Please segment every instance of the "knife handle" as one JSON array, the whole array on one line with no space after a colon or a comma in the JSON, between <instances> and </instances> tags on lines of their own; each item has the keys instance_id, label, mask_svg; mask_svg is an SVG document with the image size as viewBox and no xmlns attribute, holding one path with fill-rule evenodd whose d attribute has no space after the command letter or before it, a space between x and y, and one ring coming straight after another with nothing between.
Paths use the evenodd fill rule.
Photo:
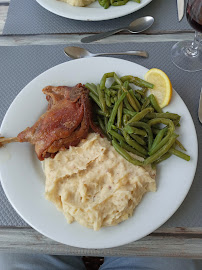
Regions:
<instances>
[{"instance_id":1,"label":"knife handle","mask_svg":"<svg viewBox=\"0 0 202 270\"><path fill-rule=\"evenodd\" d=\"M98 53L94 56L109 55L131 55L138 56L146 58L150 57L149 56L148 52L144 51L127 51L125 52L116 52L112 53L114 52L109 53L111 52L107 53Z\"/></svg>"},{"instance_id":2,"label":"knife handle","mask_svg":"<svg viewBox=\"0 0 202 270\"><path fill-rule=\"evenodd\" d=\"M119 29L115 29L111 31L108 31L106 32L93 35L83 38L81 40L82 43L89 43L99 40L103 39L119 32L124 30L124 28L117 28Z\"/></svg>"}]
</instances>

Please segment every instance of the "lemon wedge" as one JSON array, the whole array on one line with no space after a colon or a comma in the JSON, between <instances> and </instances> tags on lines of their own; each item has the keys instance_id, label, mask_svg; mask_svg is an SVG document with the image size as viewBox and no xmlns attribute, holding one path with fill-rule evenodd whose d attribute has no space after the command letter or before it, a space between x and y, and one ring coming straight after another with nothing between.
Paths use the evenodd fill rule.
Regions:
<instances>
[{"instance_id":1,"label":"lemon wedge","mask_svg":"<svg viewBox=\"0 0 202 270\"><path fill-rule=\"evenodd\" d=\"M168 105L171 99L172 95L172 85L170 80L168 76L161 70L156 68L151 68L145 75L145 80L155 85L153 89L150 89L151 94L154 94L158 102L160 107L162 108Z\"/></svg>"}]
</instances>

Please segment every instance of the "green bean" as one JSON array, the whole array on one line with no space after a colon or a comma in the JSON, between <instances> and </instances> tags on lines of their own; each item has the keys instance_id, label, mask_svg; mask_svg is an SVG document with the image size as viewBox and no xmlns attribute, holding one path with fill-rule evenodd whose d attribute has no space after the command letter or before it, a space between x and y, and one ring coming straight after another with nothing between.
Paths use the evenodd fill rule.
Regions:
<instances>
[{"instance_id":1,"label":"green bean","mask_svg":"<svg viewBox=\"0 0 202 270\"><path fill-rule=\"evenodd\" d=\"M130 88L129 92L134 100L137 107L136 106L136 111L139 111L141 108L141 106L138 100L135 95L133 90L131 89Z\"/></svg>"},{"instance_id":2,"label":"green bean","mask_svg":"<svg viewBox=\"0 0 202 270\"><path fill-rule=\"evenodd\" d=\"M110 97L112 96L113 97L117 95L117 91L114 90L110 88L105 88L104 90L106 94Z\"/></svg>"},{"instance_id":3,"label":"green bean","mask_svg":"<svg viewBox=\"0 0 202 270\"><path fill-rule=\"evenodd\" d=\"M182 150L187 151L186 149L179 140L176 140L176 145L178 145Z\"/></svg>"},{"instance_id":4,"label":"green bean","mask_svg":"<svg viewBox=\"0 0 202 270\"><path fill-rule=\"evenodd\" d=\"M141 104L143 104L145 100L145 98L141 98L140 101ZM140 104L140 108L141 110L141 106Z\"/></svg>"},{"instance_id":5,"label":"green bean","mask_svg":"<svg viewBox=\"0 0 202 270\"><path fill-rule=\"evenodd\" d=\"M134 116L138 113L133 111L128 110L125 108L123 108L123 113L129 115L133 117Z\"/></svg>"},{"instance_id":6,"label":"green bean","mask_svg":"<svg viewBox=\"0 0 202 270\"><path fill-rule=\"evenodd\" d=\"M97 87L93 84L87 83L86 82L85 87L91 91L94 95L98 96L97 89Z\"/></svg>"},{"instance_id":7,"label":"green bean","mask_svg":"<svg viewBox=\"0 0 202 270\"><path fill-rule=\"evenodd\" d=\"M117 132L118 132L118 130L117 126L113 125L111 127L112 131L113 130Z\"/></svg>"},{"instance_id":8,"label":"green bean","mask_svg":"<svg viewBox=\"0 0 202 270\"><path fill-rule=\"evenodd\" d=\"M150 100L150 101L152 105L156 111L156 112L161 113L162 113L162 110L159 105L154 95L152 94L149 96Z\"/></svg>"},{"instance_id":9,"label":"green bean","mask_svg":"<svg viewBox=\"0 0 202 270\"><path fill-rule=\"evenodd\" d=\"M148 82L137 77L131 76L132 75L129 75L121 77L121 79L124 83L125 80L127 80L131 83L135 84L136 86L149 88L153 89L154 85Z\"/></svg>"},{"instance_id":10,"label":"green bean","mask_svg":"<svg viewBox=\"0 0 202 270\"><path fill-rule=\"evenodd\" d=\"M107 113L106 103L105 98L104 90L100 88L100 87L99 83L97 86L97 90L99 98L99 99L101 106L102 109L104 113Z\"/></svg>"},{"instance_id":11,"label":"green bean","mask_svg":"<svg viewBox=\"0 0 202 270\"><path fill-rule=\"evenodd\" d=\"M105 1L106 0L98 0L99 4L103 7L104 7Z\"/></svg>"},{"instance_id":12,"label":"green bean","mask_svg":"<svg viewBox=\"0 0 202 270\"><path fill-rule=\"evenodd\" d=\"M125 138L117 132L113 130L110 130L109 132L112 136L120 141L125 141Z\"/></svg>"},{"instance_id":13,"label":"green bean","mask_svg":"<svg viewBox=\"0 0 202 270\"><path fill-rule=\"evenodd\" d=\"M101 110L102 108L102 107L98 97L94 94L91 92L89 92L89 96L93 99L100 108Z\"/></svg>"},{"instance_id":14,"label":"green bean","mask_svg":"<svg viewBox=\"0 0 202 270\"><path fill-rule=\"evenodd\" d=\"M138 107L135 100L134 99L128 91L127 92L127 97L130 104L134 109L135 111L139 111ZM122 88L124 92L125 90L124 86L123 88Z\"/></svg>"},{"instance_id":15,"label":"green bean","mask_svg":"<svg viewBox=\"0 0 202 270\"><path fill-rule=\"evenodd\" d=\"M127 123L129 119L129 116L126 114L124 114L123 117L123 125L125 126Z\"/></svg>"},{"instance_id":16,"label":"green bean","mask_svg":"<svg viewBox=\"0 0 202 270\"><path fill-rule=\"evenodd\" d=\"M158 159L153 163L154 165L158 164L167 159L172 155L170 152L168 152L166 153Z\"/></svg>"},{"instance_id":17,"label":"green bean","mask_svg":"<svg viewBox=\"0 0 202 270\"><path fill-rule=\"evenodd\" d=\"M174 133L175 134L172 134L167 143L155 153L149 157L144 160L144 163L145 165L150 164L156 161L157 160L166 153L167 153L172 146L175 142L175 141L178 136L178 135Z\"/></svg>"},{"instance_id":18,"label":"green bean","mask_svg":"<svg viewBox=\"0 0 202 270\"><path fill-rule=\"evenodd\" d=\"M145 137L146 135L147 137L147 132L144 130L139 129L134 127L132 127L128 125L127 124L124 128L125 131L129 134L137 134ZM130 122L129 120L128 124Z\"/></svg>"},{"instance_id":19,"label":"green bean","mask_svg":"<svg viewBox=\"0 0 202 270\"><path fill-rule=\"evenodd\" d=\"M173 120L174 125L176 126L180 126L179 121L180 123L180 118L176 119L178 120Z\"/></svg>"},{"instance_id":20,"label":"green bean","mask_svg":"<svg viewBox=\"0 0 202 270\"><path fill-rule=\"evenodd\" d=\"M111 126L114 122L119 106L121 102L122 102L126 95L126 93L122 93L120 97L116 102L113 108L109 119L108 124L107 130L109 131L111 128Z\"/></svg>"},{"instance_id":21,"label":"green bean","mask_svg":"<svg viewBox=\"0 0 202 270\"><path fill-rule=\"evenodd\" d=\"M145 109L150 103L150 99L147 97L144 102L141 108L141 110Z\"/></svg>"},{"instance_id":22,"label":"green bean","mask_svg":"<svg viewBox=\"0 0 202 270\"><path fill-rule=\"evenodd\" d=\"M129 153L128 155L128 152L124 149L114 140L112 140L112 144L117 152L129 162L135 165L137 165L142 166L143 164L143 162L137 160L131 157Z\"/></svg>"},{"instance_id":23,"label":"green bean","mask_svg":"<svg viewBox=\"0 0 202 270\"><path fill-rule=\"evenodd\" d=\"M172 133L173 131L174 133L175 127L172 120L163 118L155 118L148 121L149 126L155 125L157 124L161 124L168 125L170 128Z\"/></svg>"},{"instance_id":24,"label":"green bean","mask_svg":"<svg viewBox=\"0 0 202 270\"><path fill-rule=\"evenodd\" d=\"M150 150L151 152L153 148L154 149L161 141L165 134L168 130L168 128L166 127L164 128L158 132L157 136L155 138L151 148Z\"/></svg>"},{"instance_id":25,"label":"green bean","mask_svg":"<svg viewBox=\"0 0 202 270\"><path fill-rule=\"evenodd\" d=\"M141 102L142 97L141 96L140 94L136 93L134 94L137 100Z\"/></svg>"},{"instance_id":26,"label":"green bean","mask_svg":"<svg viewBox=\"0 0 202 270\"><path fill-rule=\"evenodd\" d=\"M98 122L100 127L104 133L106 132L105 127L103 122L99 116L97 116Z\"/></svg>"},{"instance_id":27,"label":"green bean","mask_svg":"<svg viewBox=\"0 0 202 270\"><path fill-rule=\"evenodd\" d=\"M143 87L142 90L142 92L144 93L144 97L145 96L148 90L148 88L147 87Z\"/></svg>"},{"instance_id":28,"label":"green bean","mask_svg":"<svg viewBox=\"0 0 202 270\"><path fill-rule=\"evenodd\" d=\"M167 134L155 147L149 150L149 155L153 155L155 153L162 147L167 143L173 133L175 129L174 125L172 121L172 120L167 119L163 118L155 118L147 122L151 126L155 124L162 124L167 125L169 126Z\"/></svg>"},{"instance_id":29,"label":"green bean","mask_svg":"<svg viewBox=\"0 0 202 270\"><path fill-rule=\"evenodd\" d=\"M123 84L123 85L128 91L129 84L128 80L127 82L126 80Z\"/></svg>"},{"instance_id":30,"label":"green bean","mask_svg":"<svg viewBox=\"0 0 202 270\"><path fill-rule=\"evenodd\" d=\"M100 82L100 89L102 90L106 89L105 88L106 79L114 76L114 72L109 72L111 73L105 73L102 78ZM106 2L105 3L106 5Z\"/></svg>"},{"instance_id":31,"label":"green bean","mask_svg":"<svg viewBox=\"0 0 202 270\"><path fill-rule=\"evenodd\" d=\"M122 120L123 106L123 102L122 100L118 108L117 117L117 127L120 128L122 127ZM118 98L120 98L122 93L122 92L121 88L118 92Z\"/></svg>"},{"instance_id":32,"label":"green bean","mask_svg":"<svg viewBox=\"0 0 202 270\"><path fill-rule=\"evenodd\" d=\"M139 143L139 144L144 146L145 144L146 146L146 142L139 136L135 134L130 134L131 137Z\"/></svg>"},{"instance_id":33,"label":"green bean","mask_svg":"<svg viewBox=\"0 0 202 270\"><path fill-rule=\"evenodd\" d=\"M104 90L106 95L109 97L111 96L111 92L109 88L105 88Z\"/></svg>"},{"instance_id":34,"label":"green bean","mask_svg":"<svg viewBox=\"0 0 202 270\"><path fill-rule=\"evenodd\" d=\"M115 102L114 97L111 97L110 100L113 105Z\"/></svg>"},{"instance_id":35,"label":"green bean","mask_svg":"<svg viewBox=\"0 0 202 270\"><path fill-rule=\"evenodd\" d=\"M143 110L142 111L137 113L128 123L129 124L133 122L135 122L139 121L146 116L146 114L150 113L148 112L153 112L153 108L147 108Z\"/></svg>"},{"instance_id":36,"label":"green bean","mask_svg":"<svg viewBox=\"0 0 202 270\"><path fill-rule=\"evenodd\" d=\"M141 0L132 0L137 3L141 3Z\"/></svg>"},{"instance_id":37,"label":"green bean","mask_svg":"<svg viewBox=\"0 0 202 270\"><path fill-rule=\"evenodd\" d=\"M123 86L123 84L121 80L117 75L118 74L114 73L114 77L115 81L118 85Z\"/></svg>"},{"instance_id":38,"label":"green bean","mask_svg":"<svg viewBox=\"0 0 202 270\"><path fill-rule=\"evenodd\" d=\"M139 94L143 97L145 97L145 93L141 90L136 89L135 92Z\"/></svg>"},{"instance_id":39,"label":"green bean","mask_svg":"<svg viewBox=\"0 0 202 270\"><path fill-rule=\"evenodd\" d=\"M106 116L106 115L102 110L98 109L95 110L95 111L98 115L105 116Z\"/></svg>"},{"instance_id":40,"label":"green bean","mask_svg":"<svg viewBox=\"0 0 202 270\"><path fill-rule=\"evenodd\" d=\"M148 150L150 151L151 148L153 143L153 134L151 128L147 123L141 122L134 122L129 125L133 126L138 127L145 129L146 133L147 131L148 139Z\"/></svg>"},{"instance_id":41,"label":"green bean","mask_svg":"<svg viewBox=\"0 0 202 270\"><path fill-rule=\"evenodd\" d=\"M117 93L117 91L110 88L110 96L114 96L112 97L117 96L118 91ZM119 89L116 90L122 89L121 88L120 86Z\"/></svg>"},{"instance_id":42,"label":"green bean","mask_svg":"<svg viewBox=\"0 0 202 270\"><path fill-rule=\"evenodd\" d=\"M92 83L90 84L94 87L97 87L96 84Z\"/></svg>"},{"instance_id":43,"label":"green bean","mask_svg":"<svg viewBox=\"0 0 202 270\"><path fill-rule=\"evenodd\" d=\"M122 87L119 85L114 85L116 86L111 86L110 89L114 90L118 90Z\"/></svg>"},{"instance_id":44,"label":"green bean","mask_svg":"<svg viewBox=\"0 0 202 270\"><path fill-rule=\"evenodd\" d=\"M187 161L191 160L190 159L190 156L180 151L173 148L170 148L169 153L173 154Z\"/></svg>"},{"instance_id":45,"label":"green bean","mask_svg":"<svg viewBox=\"0 0 202 270\"><path fill-rule=\"evenodd\" d=\"M107 105L109 107L111 107L111 101L109 96L105 93L106 106Z\"/></svg>"},{"instance_id":46,"label":"green bean","mask_svg":"<svg viewBox=\"0 0 202 270\"><path fill-rule=\"evenodd\" d=\"M132 112L134 112L134 110L129 103L127 97L125 97L124 101L123 101L125 106L127 109L128 110Z\"/></svg>"},{"instance_id":47,"label":"green bean","mask_svg":"<svg viewBox=\"0 0 202 270\"><path fill-rule=\"evenodd\" d=\"M104 10L105 9L109 8L110 4L110 0L107 0L104 6Z\"/></svg>"},{"instance_id":48,"label":"green bean","mask_svg":"<svg viewBox=\"0 0 202 270\"><path fill-rule=\"evenodd\" d=\"M106 132L107 130L108 122L108 118L106 117L104 117L104 123Z\"/></svg>"},{"instance_id":49,"label":"green bean","mask_svg":"<svg viewBox=\"0 0 202 270\"><path fill-rule=\"evenodd\" d=\"M165 113L158 113L152 112L154 113L149 113L144 117L148 119L159 118L164 118L173 120L177 120L180 119L180 115L172 113L167 113L169 112Z\"/></svg>"},{"instance_id":50,"label":"green bean","mask_svg":"<svg viewBox=\"0 0 202 270\"><path fill-rule=\"evenodd\" d=\"M139 152L132 147L128 145L128 144L123 141L120 141L120 143L121 147L122 147L129 152L130 152L138 156L145 158L146 156L143 154Z\"/></svg>"},{"instance_id":51,"label":"green bean","mask_svg":"<svg viewBox=\"0 0 202 270\"><path fill-rule=\"evenodd\" d=\"M127 93L127 97L130 104L136 111L140 111L138 109L135 101L131 95L128 91L123 85L122 81L121 80L116 74L115 72L114 74L114 78L116 82L120 85L121 85L123 92L126 92Z\"/></svg>"},{"instance_id":52,"label":"green bean","mask_svg":"<svg viewBox=\"0 0 202 270\"><path fill-rule=\"evenodd\" d=\"M114 6L121 6L126 4L129 0L119 0L121 1L116 1L111 5Z\"/></svg>"},{"instance_id":53,"label":"green bean","mask_svg":"<svg viewBox=\"0 0 202 270\"><path fill-rule=\"evenodd\" d=\"M145 155L147 155L147 150L146 152L145 148L140 145L135 141L132 139L131 138L127 133L127 132L123 130L123 135L127 143L135 149L141 153Z\"/></svg>"}]
</instances>

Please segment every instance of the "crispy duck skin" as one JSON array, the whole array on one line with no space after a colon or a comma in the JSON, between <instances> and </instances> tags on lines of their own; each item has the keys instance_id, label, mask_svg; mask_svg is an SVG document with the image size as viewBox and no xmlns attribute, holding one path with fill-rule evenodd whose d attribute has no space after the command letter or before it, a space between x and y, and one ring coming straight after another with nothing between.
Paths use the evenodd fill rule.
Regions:
<instances>
[{"instance_id":1,"label":"crispy duck skin","mask_svg":"<svg viewBox=\"0 0 202 270\"><path fill-rule=\"evenodd\" d=\"M42 90L45 95L48 102L48 107L46 113L43 114L32 127L28 127L15 138L9 139L0 139L0 146L13 141L24 142L28 142L35 145L35 150L39 160L43 160L48 157L54 157L57 152L67 149L71 146L76 146L83 139L87 137L90 127L96 132L100 133L102 136L100 129L93 123L92 119L91 104L88 95L88 91L81 83L73 87L61 86L56 87L52 86L47 86Z\"/></svg>"}]
</instances>

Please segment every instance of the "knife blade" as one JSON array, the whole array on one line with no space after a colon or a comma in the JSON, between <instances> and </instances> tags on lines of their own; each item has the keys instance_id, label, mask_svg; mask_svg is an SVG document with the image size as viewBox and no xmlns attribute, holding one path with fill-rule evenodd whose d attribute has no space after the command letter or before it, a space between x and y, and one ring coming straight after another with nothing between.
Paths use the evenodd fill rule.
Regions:
<instances>
[{"instance_id":1,"label":"knife blade","mask_svg":"<svg viewBox=\"0 0 202 270\"><path fill-rule=\"evenodd\" d=\"M178 20L181 21L183 17L184 13L184 0L177 0L177 4L178 14Z\"/></svg>"},{"instance_id":2,"label":"knife blade","mask_svg":"<svg viewBox=\"0 0 202 270\"><path fill-rule=\"evenodd\" d=\"M199 103L198 116L200 122L202 123L202 88L201 90Z\"/></svg>"}]
</instances>

